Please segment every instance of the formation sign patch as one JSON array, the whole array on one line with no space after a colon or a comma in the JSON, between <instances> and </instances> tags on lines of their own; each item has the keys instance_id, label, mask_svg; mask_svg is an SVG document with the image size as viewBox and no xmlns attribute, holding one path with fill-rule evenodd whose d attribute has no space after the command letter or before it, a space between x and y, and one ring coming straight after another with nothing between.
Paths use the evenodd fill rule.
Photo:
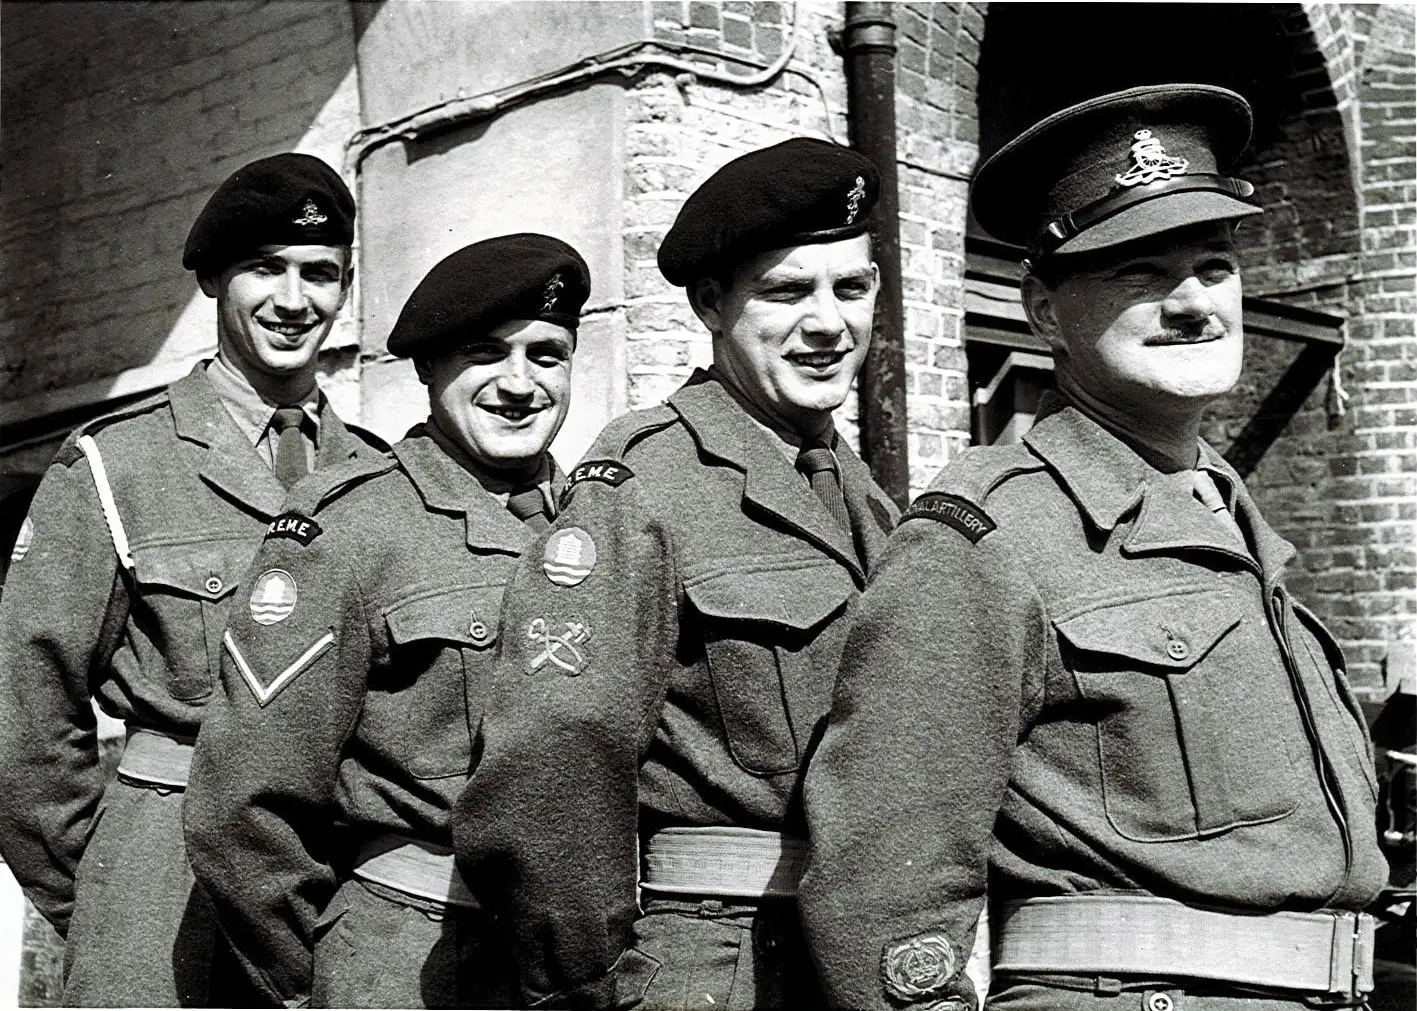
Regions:
<instances>
[{"instance_id":1,"label":"formation sign patch","mask_svg":"<svg viewBox=\"0 0 1417 1011\"><path fill-rule=\"evenodd\" d=\"M918 497L902 517L902 521L918 518L928 518L945 524L955 529L975 544L998 526L980 507L958 496L937 492L928 492Z\"/></svg>"},{"instance_id":2,"label":"formation sign patch","mask_svg":"<svg viewBox=\"0 0 1417 1011\"><path fill-rule=\"evenodd\" d=\"M265 539L278 538L289 538L297 541L306 547L323 532L318 523L311 518L291 512L280 515L269 524L265 535Z\"/></svg>"},{"instance_id":3,"label":"formation sign patch","mask_svg":"<svg viewBox=\"0 0 1417 1011\"><path fill-rule=\"evenodd\" d=\"M249 600L249 608L253 620L262 625L270 625L285 620L293 610L297 600L297 589L295 581L290 574L280 569L270 569L258 576L252 588Z\"/></svg>"},{"instance_id":4,"label":"formation sign patch","mask_svg":"<svg viewBox=\"0 0 1417 1011\"><path fill-rule=\"evenodd\" d=\"M567 490L584 481L596 481L617 487L633 476L633 471L621 462L613 460L585 461L575 468L567 479Z\"/></svg>"},{"instance_id":5,"label":"formation sign patch","mask_svg":"<svg viewBox=\"0 0 1417 1011\"><path fill-rule=\"evenodd\" d=\"M33 541L35 528L31 518L26 516L14 543L11 556L11 563L17 563L25 557Z\"/></svg>"},{"instance_id":6,"label":"formation sign patch","mask_svg":"<svg viewBox=\"0 0 1417 1011\"><path fill-rule=\"evenodd\" d=\"M578 527L570 527L553 534L549 539L544 550L543 569L549 580L560 586L573 587L584 581L592 571L597 559L596 546L589 533Z\"/></svg>"}]
</instances>

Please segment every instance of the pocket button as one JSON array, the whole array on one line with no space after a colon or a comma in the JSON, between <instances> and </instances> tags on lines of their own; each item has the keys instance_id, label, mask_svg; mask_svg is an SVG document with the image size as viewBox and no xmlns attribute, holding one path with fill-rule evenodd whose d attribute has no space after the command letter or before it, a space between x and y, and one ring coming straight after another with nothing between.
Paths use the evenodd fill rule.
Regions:
<instances>
[{"instance_id":1,"label":"pocket button","mask_svg":"<svg viewBox=\"0 0 1417 1011\"><path fill-rule=\"evenodd\" d=\"M1147 1011L1174 1011L1174 1001L1167 993L1151 993L1146 1002Z\"/></svg>"},{"instance_id":2,"label":"pocket button","mask_svg":"<svg viewBox=\"0 0 1417 1011\"><path fill-rule=\"evenodd\" d=\"M213 594L220 593L223 588L224 584L220 577L212 575L207 578L204 585L207 592Z\"/></svg>"},{"instance_id":3,"label":"pocket button","mask_svg":"<svg viewBox=\"0 0 1417 1011\"><path fill-rule=\"evenodd\" d=\"M1180 661L1185 660L1189 655L1189 647L1183 642L1179 640L1173 639L1168 642L1167 649L1167 653L1173 660ZM1169 1004L1167 1008L1163 1008L1151 1009L1151 1011L1169 1011Z\"/></svg>"}]
</instances>

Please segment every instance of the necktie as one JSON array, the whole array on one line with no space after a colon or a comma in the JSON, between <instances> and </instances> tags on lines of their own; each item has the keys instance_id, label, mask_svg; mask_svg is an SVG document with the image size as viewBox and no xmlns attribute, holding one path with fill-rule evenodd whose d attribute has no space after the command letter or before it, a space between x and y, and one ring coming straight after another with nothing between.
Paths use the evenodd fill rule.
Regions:
<instances>
[{"instance_id":1,"label":"necktie","mask_svg":"<svg viewBox=\"0 0 1417 1011\"><path fill-rule=\"evenodd\" d=\"M808 478L812 488L844 531L851 533L850 519L846 507L833 453L823 442L803 443L796 461L796 468Z\"/></svg>"},{"instance_id":2,"label":"necktie","mask_svg":"<svg viewBox=\"0 0 1417 1011\"><path fill-rule=\"evenodd\" d=\"M524 522L535 533L542 533L550 528L550 519L547 515L545 500L538 485L530 485L514 489L507 501L507 508L516 518Z\"/></svg>"},{"instance_id":3,"label":"necktie","mask_svg":"<svg viewBox=\"0 0 1417 1011\"><path fill-rule=\"evenodd\" d=\"M1210 473L1204 470L1191 471L1195 494L1198 500L1210 510L1220 524L1242 545L1246 544L1244 536Z\"/></svg>"},{"instance_id":4,"label":"necktie","mask_svg":"<svg viewBox=\"0 0 1417 1011\"><path fill-rule=\"evenodd\" d=\"M300 428L306 413L299 407L285 407L276 410L269 425L278 435L274 456L274 474L284 487L289 488L309 471L305 445Z\"/></svg>"}]
</instances>

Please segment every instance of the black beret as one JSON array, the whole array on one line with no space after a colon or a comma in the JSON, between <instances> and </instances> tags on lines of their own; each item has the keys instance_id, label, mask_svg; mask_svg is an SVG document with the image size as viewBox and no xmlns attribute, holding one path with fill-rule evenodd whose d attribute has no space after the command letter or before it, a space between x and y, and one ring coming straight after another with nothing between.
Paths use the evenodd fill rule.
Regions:
<instances>
[{"instance_id":1,"label":"black beret","mask_svg":"<svg viewBox=\"0 0 1417 1011\"><path fill-rule=\"evenodd\" d=\"M559 239L536 233L518 233L484 240L459 249L433 267L409 296L387 341L388 352L398 357L428 356L482 334L509 320L544 320L575 331L591 286L588 265L574 248Z\"/></svg>"},{"instance_id":2,"label":"black beret","mask_svg":"<svg viewBox=\"0 0 1417 1011\"><path fill-rule=\"evenodd\" d=\"M879 192L879 172L869 159L854 150L821 140L799 137L738 157L714 173L685 202L656 256L661 273L672 284L683 287L728 265L767 250L848 238L865 232Z\"/></svg>"},{"instance_id":3,"label":"black beret","mask_svg":"<svg viewBox=\"0 0 1417 1011\"><path fill-rule=\"evenodd\" d=\"M1135 88L1095 98L1048 116L999 150L978 169L971 190L972 209L979 224L1000 240L1028 247L1032 255L1093 251L1195 223L1232 219L1262 212L1247 200L1254 192L1252 184L1223 175L1248 145L1253 120L1245 98L1226 89L1210 85L1178 84Z\"/></svg>"},{"instance_id":4,"label":"black beret","mask_svg":"<svg viewBox=\"0 0 1417 1011\"><path fill-rule=\"evenodd\" d=\"M185 268L209 277L264 245L353 245L355 209L353 197L338 173L317 157L294 153L285 153L248 163L228 177L213 194L189 231L182 262Z\"/></svg>"}]
</instances>

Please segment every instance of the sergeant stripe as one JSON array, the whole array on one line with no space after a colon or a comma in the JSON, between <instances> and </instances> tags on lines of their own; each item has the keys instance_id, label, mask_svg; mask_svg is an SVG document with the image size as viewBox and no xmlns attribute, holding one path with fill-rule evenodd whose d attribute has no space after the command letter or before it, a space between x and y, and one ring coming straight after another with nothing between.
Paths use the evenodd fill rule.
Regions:
<instances>
[{"instance_id":1,"label":"sergeant stripe","mask_svg":"<svg viewBox=\"0 0 1417 1011\"><path fill-rule=\"evenodd\" d=\"M333 632L328 632L311 645L305 652L275 678L269 686L262 685L227 630L223 635L224 646L262 708L266 705L301 672L308 667L334 644Z\"/></svg>"}]
</instances>

